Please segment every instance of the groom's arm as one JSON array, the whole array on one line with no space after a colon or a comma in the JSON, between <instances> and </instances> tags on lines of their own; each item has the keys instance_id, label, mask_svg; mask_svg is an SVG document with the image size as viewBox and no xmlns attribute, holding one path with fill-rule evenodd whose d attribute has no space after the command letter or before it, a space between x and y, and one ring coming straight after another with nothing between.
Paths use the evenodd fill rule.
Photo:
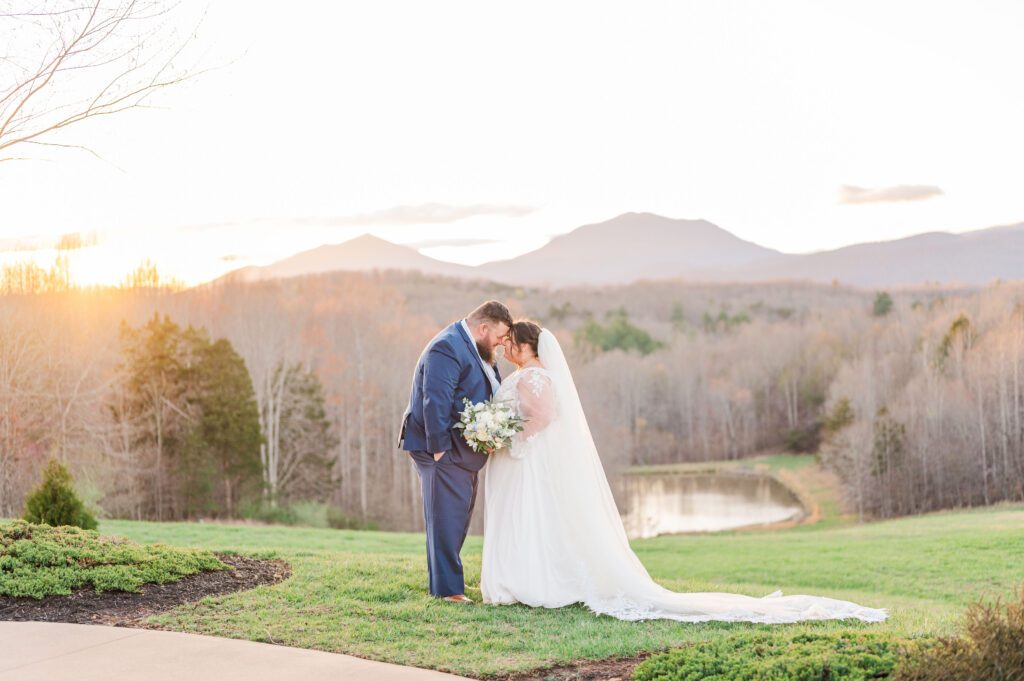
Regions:
<instances>
[{"instance_id":1,"label":"groom's arm","mask_svg":"<svg viewBox=\"0 0 1024 681\"><path fill-rule=\"evenodd\" d=\"M441 453L452 448L450 421L455 392L460 372L460 366L453 350L447 344L437 343L430 349L424 361L423 394L423 409L427 446L429 451L433 454Z\"/></svg>"}]
</instances>

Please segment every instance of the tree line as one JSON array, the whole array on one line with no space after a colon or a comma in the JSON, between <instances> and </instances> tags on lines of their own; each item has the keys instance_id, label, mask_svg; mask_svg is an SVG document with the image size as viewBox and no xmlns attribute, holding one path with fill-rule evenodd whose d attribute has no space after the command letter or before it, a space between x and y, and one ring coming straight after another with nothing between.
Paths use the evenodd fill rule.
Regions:
<instances>
[{"instance_id":1,"label":"tree line","mask_svg":"<svg viewBox=\"0 0 1024 681\"><path fill-rule=\"evenodd\" d=\"M840 474L851 508L868 517L1024 498L1024 435L1022 286L999 282L982 289L935 287L880 292L802 282L707 284L666 281L603 288L530 289L401 273L335 273L256 283L222 282L181 291L147 287L0 295L0 516L15 516L47 454L70 464L86 498L113 516L157 519L238 516L254 505L274 508L308 500L329 505L350 518L394 529L418 529L423 517L415 470L395 444L417 356L435 332L489 297L506 301L517 315L533 317L556 333L567 352L601 456L610 472L632 465L738 458L773 449L815 452Z\"/></svg>"}]
</instances>

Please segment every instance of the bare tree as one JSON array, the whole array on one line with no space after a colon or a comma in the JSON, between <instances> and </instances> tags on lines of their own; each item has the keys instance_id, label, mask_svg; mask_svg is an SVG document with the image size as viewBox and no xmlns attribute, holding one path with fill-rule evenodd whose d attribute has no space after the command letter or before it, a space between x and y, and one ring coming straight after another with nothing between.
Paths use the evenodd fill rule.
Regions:
<instances>
[{"instance_id":1,"label":"bare tree","mask_svg":"<svg viewBox=\"0 0 1024 681\"><path fill-rule=\"evenodd\" d=\"M180 65L194 30L183 38L175 26L177 2L162 0L87 0L72 3L55 0L13 0L0 15L0 34L5 36L6 48L0 57L0 162L30 158L21 151L31 145L40 145L91 150L79 144L58 141L60 131L85 120L145 107L152 94L197 75L200 71Z\"/></svg>"},{"instance_id":2,"label":"bare tree","mask_svg":"<svg viewBox=\"0 0 1024 681\"><path fill-rule=\"evenodd\" d=\"M10 315L5 314L0 325L0 517L13 516L18 510L18 478L22 472L22 461L25 457L25 450L31 446L35 438L26 431L36 430L32 427L38 419L38 412L32 408L36 403L28 398L35 390L34 378L39 364L40 345L38 335L25 325L16 324Z\"/></svg>"},{"instance_id":3,"label":"bare tree","mask_svg":"<svg viewBox=\"0 0 1024 681\"><path fill-rule=\"evenodd\" d=\"M44 456L55 451L94 481L98 505L112 517L158 518L156 445L139 439L154 417L149 410L130 420L113 418L131 397L117 377L119 320L140 327L157 311L228 338L244 358L256 389L267 444L262 453L265 481L285 506L301 500L328 503L354 524L373 523L387 530L423 527L419 480L408 456L395 448L416 357L436 330L486 295L505 299L551 327L563 341L603 463L610 473L628 466L742 457L786 445L786 429L820 420L826 435L820 458L839 474L849 508L864 519L1024 498L1024 284L992 286L978 291L946 292L943 304L915 305L922 293L894 291L895 309L881 321L864 312L873 292L852 293L809 285L739 287L660 282L591 290L515 292L415 274L341 272L269 282L219 284L159 295L150 288L67 290L44 286L42 295L22 295L35 289L15 287L0 299L0 515L17 512ZM593 354L573 343L573 329L585 319L581 313L565 314L553 323L542 315L569 302L600 317L607 309L628 305L632 320L671 344L647 355L617 350ZM688 311L717 310L724 296L753 319L728 331L672 333L671 318L676 300ZM318 380L323 387L322 418L291 417L301 400L289 380L300 375ZM310 425L328 419L338 437L329 444ZM185 507L177 485L167 485L167 511ZM881 424L877 414L884 405L890 418ZM328 476L322 453L334 463ZM302 367L290 376L279 367Z\"/></svg>"}]
</instances>

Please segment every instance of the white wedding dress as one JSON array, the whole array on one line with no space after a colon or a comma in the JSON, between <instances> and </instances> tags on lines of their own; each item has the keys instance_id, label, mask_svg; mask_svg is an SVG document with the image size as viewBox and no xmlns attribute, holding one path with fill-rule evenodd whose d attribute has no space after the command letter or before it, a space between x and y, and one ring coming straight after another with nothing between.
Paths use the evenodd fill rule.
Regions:
<instances>
[{"instance_id":1,"label":"white wedding dress","mask_svg":"<svg viewBox=\"0 0 1024 681\"><path fill-rule=\"evenodd\" d=\"M826 597L803 595L784 596L778 591L763 597L711 592L673 592L655 583L630 547L562 350L553 334L543 329L537 352L543 367L525 367L504 379L494 399L509 401L527 422L510 447L490 455L484 478L485 523L481 581L483 601L490 604L524 603L531 606L553 608L583 602L591 611L625 620L668 619L690 622L715 620L772 623L853 618L871 622L885 621L888 611Z\"/></svg>"}]
</instances>

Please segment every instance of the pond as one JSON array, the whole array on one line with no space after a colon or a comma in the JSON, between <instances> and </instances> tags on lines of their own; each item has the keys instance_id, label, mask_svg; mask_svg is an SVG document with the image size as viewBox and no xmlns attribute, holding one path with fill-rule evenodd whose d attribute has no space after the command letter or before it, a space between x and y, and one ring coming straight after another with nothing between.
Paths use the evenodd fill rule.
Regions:
<instances>
[{"instance_id":1,"label":"pond","mask_svg":"<svg viewBox=\"0 0 1024 681\"><path fill-rule=\"evenodd\" d=\"M627 533L631 539L651 537L664 534L718 531L799 519L806 513L795 494L786 486L771 476L751 473L719 472L705 473L623 474L610 480Z\"/></svg>"}]
</instances>

